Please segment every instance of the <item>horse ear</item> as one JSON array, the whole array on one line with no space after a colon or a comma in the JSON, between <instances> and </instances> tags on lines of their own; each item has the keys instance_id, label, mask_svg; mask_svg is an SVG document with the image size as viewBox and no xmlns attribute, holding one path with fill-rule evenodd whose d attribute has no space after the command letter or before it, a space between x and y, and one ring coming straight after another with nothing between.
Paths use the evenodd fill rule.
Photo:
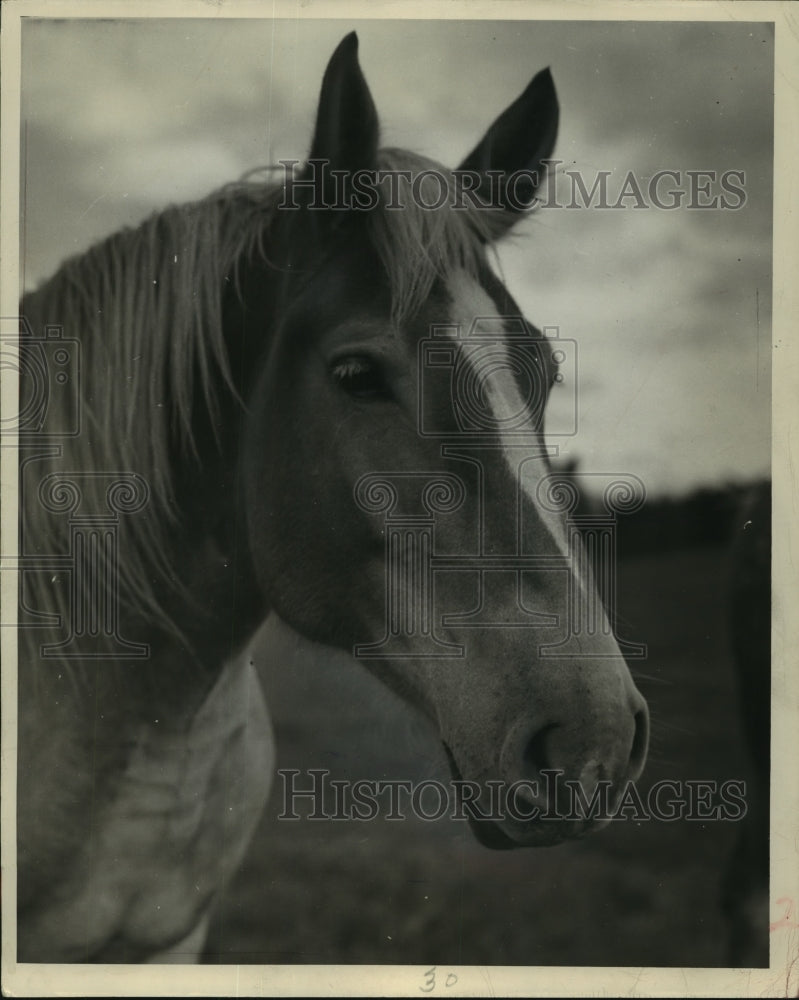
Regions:
<instances>
[{"instance_id":1,"label":"horse ear","mask_svg":"<svg viewBox=\"0 0 799 1000\"><path fill-rule=\"evenodd\" d=\"M475 191L485 201L508 211L507 224L512 225L517 215L532 205L548 160L553 152L558 131L559 109L555 88L549 68L538 73L523 92L495 121L478 144L465 159L459 169L482 174L483 178ZM487 175L487 171L503 172L495 174L493 178Z\"/></svg>"},{"instance_id":2,"label":"horse ear","mask_svg":"<svg viewBox=\"0 0 799 1000\"><path fill-rule=\"evenodd\" d=\"M330 168L352 172L373 167L378 146L379 124L374 102L358 62L358 35L353 31L344 37L332 55L324 75L320 95L315 129L309 159L327 161Z\"/></svg>"}]
</instances>

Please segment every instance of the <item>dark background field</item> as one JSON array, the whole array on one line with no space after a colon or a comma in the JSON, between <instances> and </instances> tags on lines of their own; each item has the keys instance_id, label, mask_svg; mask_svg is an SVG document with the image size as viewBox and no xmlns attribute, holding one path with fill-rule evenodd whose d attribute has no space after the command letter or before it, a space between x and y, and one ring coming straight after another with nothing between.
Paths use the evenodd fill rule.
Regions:
<instances>
[{"instance_id":1,"label":"dark background field","mask_svg":"<svg viewBox=\"0 0 799 1000\"><path fill-rule=\"evenodd\" d=\"M278 822L279 796L273 794L244 866L227 893L209 940L208 962L714 966L727 965L728 930L720 905L720 888L738 830L736 822L620 822L585 840L547 849L493 852L478 845L463 822ZM650 760L639 786L643 793L656 780L729 779L746 775L729 630L729 538L739 530L740 491L708 491L685 502L661 505L622 530L619 575L620 635L648 645L650 655L633 672L652 712ZM329 768L334 777L448 778L446 763L433 733L379 683L348 658L313 650L279 627L267 626L259 659L276 730L279 767Z\"/></svg>"}]
</instances>

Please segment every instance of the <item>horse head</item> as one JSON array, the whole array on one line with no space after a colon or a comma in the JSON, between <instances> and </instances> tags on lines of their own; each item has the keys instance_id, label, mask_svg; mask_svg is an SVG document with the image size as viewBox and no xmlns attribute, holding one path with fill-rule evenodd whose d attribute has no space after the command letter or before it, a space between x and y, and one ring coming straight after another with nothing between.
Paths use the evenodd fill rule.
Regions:
<instances>
[{"instance_id":1,"label":"horse head","mask_svg":"<svg viewBox=\"0 0 799 1000\"><path fill-rule=\"evenodd\" d=\"M647 711L610 628L573 630L570 643L557 645L576 607L599 599L562 510L546 499L551 470L543 436L543 406L557 371L549 341L525 317L489 263L493 244L535 200L537 180L554 145L559 110L550 72L539 73L454 172L414 154L380 147L378 115L357 60L356 36L343 39L325 71L309 160L285 185L259 247L240 264L226 328L235 330L247 419L240 460L241 500L253 570L269 607L300 634L322 643L356 651L368 668L430 717L446 747L454 775L479 786L482 805L490 782L521 788L527 812L474 824L480 838L495 846L555 843L599 823L557 814L563 792L547 779L555 771L590 795L604 784L613 802L642 769L647 749Z\"/></svg>"}]
</instances>

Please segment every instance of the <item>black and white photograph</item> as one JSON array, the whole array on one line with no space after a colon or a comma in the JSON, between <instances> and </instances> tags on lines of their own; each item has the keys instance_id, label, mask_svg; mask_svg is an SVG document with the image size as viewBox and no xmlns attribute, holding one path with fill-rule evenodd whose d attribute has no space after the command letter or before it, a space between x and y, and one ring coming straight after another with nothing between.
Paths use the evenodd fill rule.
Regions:
<instances>
[{"instance_id":1,"label":"black and white photograph","mask_svg":"<svg viewBox=\"0 0 799 1000\"><path fill-rule=\"evenodd\" d=\"M3 9L2 541L3 745L3 990L9 995L420 995L799 996L799 821L794 761L797 705L792 433L796 434L795 189L799 17L786 3L631 5L445 4L84 4L16 0Z\"/></svg>"}]
</instances>

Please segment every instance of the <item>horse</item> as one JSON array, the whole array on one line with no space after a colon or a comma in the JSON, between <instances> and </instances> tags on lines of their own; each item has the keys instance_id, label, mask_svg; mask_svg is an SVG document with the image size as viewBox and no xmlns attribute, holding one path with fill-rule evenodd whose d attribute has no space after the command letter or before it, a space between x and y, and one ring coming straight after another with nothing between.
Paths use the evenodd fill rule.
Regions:
<instances>
[{"instance_id":1,"label":"horse","mask_svg":"<svg viewBox=\"0 0 799 1000\"><path fill-rule=\"evenodd\" d=\"M542 779L553 770L591 792L604 784L615 802L645 765L648 713L610 627L579 629L559 647L575 601L597 608L596 586L570 541L565 509L554 502L542 409L558 371L550 341L526 319L491 265L495 244L533 206L557 133L559 109L551 73L541 70L454 171L407 150L380 147L378 114L359 64L357 36L352 32L339 43L324 73L308 160L279 179L256 171L194 203L171 207L73 257L22 302L21 370L48 369L40 417L20 439L21 530L18 785L18 960L28 962L166 962L198 960L215 899L238 866L269 792L276 758L267 707L245 647L270 613L306 639L351 652L435 726L455 776L480 788L527 781L526 816L481 812L474 822L476 836L492 848L546 846L602 828L605 818L532 815L531 804L555 811L563 792ZM434 510L436 572L401 540L389 554L386 540L398 524L413 530ZM388 586L392 585L404 623L421 607L422 628L386 625ZM478 318L487 339L478 350L459 334ZM455 381L470 386L470 411L455 393ZM478 580L474 552L491 568ZM418 359L433 342L427 368Z\"/></svg>"}]
</instances>

